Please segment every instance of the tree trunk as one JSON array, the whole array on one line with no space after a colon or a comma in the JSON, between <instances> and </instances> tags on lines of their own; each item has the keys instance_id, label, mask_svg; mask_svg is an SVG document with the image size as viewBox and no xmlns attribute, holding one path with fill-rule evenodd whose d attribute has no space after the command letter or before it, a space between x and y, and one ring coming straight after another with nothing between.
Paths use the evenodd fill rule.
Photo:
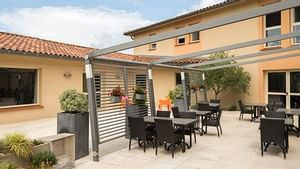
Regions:
<instances>
[{"instance_id":1,"label":"tree trunk","mask_svg":"<svg viewBox=\"0 0 300 169\"><path fill-rule=\"evenodd\" d=\"M198 103L198 99L197 90L195 90L195 97L196 105Z\"/></svg>"}]
</instances>

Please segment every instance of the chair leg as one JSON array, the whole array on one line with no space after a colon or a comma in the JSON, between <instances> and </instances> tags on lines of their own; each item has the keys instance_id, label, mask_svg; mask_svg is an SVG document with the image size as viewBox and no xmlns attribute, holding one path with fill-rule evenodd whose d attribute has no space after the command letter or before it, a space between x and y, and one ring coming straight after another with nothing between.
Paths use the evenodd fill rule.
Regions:
<instances>
[{"instance_id":1,"label":"chair leg","mask_svg":"<svg viewBox=\"0 0 300 169\"><path fill-rule=\"evenodd\" d=\"M216 126L217 129L218 137L220 137L219 130L218 126L217 128Z\"/></svg>"},{"instance_id":2,"label":"chair leg","mask_svg":"<svg viewBox=\"0 0 300 169\"><path fill-rule=\"evenodd\" d=\"M194 140L196 144L196 133L194 129Z\"/></svg>"},{"instance_id":3,"label":"chair leg","mask_svg":"<svg viewBox=\"0 0 300 169\"><path fill-rule=\"evenodd\" d=\"M240 112L239 119L240 120L241 120L241 116L242 114Z\"/></svg>"},{"instance_id":4,"label":"chair leg","mask_svg":"<svg viewBox=\"0 0 300 169\"><path fill-rule=\"evenodd\" d=\"M286 148L282 145L278 145L280 146L282 150L284 155L284 159L286 159Z\"/></svg>"},{"instance_id":5,"label":"chair leg","mask_svg":"<svg viewBox=\"0 0 300 169\"><path fill-rule=\"evenodd\" d=\"M144 141L144 146L143 147L145 153L146 150L146 140L142 140Z\"/></svg>"},{"instance_id":6,"label":"chair leg","mask_svg":"<svg viewBox=\"0 0 300 169\"><path fill-rule=\"evenodd\" d=\"M192 145L192 131L190 134L190 148Z\"/></svg>"},{"instance_id":7,"label":"chair leg","mask_svg":"<svg viewBox=\"0 0 300 169\"><path fill-rule=\"evenodd\" d=\"M173 143L172 148L172 158L174 158L174 155L175 143Z\"/></svg>"},{"instance_id":8,"label":"chair leg","mask_svg":"<svg viewBox=\"0 0 300 169\"><path fill-rule=\"evenodd\" d=\"M131 150L131 138L130 136L129 143L129 150Z\"/></svg>"},{"instance_id":9,"label":"chair leg","mask_svg":"<svg viewBox=\"0 0 300 169\"><path fill-rule=\"evenodd\" d=\"M207 133L207 124L205 127L205 133Z\"/></svg>"},{"instance_id":10,"label":"chair leg","mask_svg":"<svg viewBox=\"0 0 300 169\"><path fill-rule=\"evenodd\" d=\"M262 141L261 143L261 156L263 156L264 149L264 145L263 147L264 143Z\"/></svg>"},{"instance_id":11,"label":"chair leg","mask_svg":"<svg viewBox=\"0 0 300 169\"><path fill-rule=\"evenodd\" d=\"M222 133L222 128L220 124L219 124L221 135Z\"/></svg>"},{"instance_id":12,"label":"chair leg","mask_svg":"<svg viewBox=\"0 0 300 169\"><path fill-rule=\"evenodd\" d=\"M155 153L157 156L157 151L158 145L157 140L155 140Z\"/></svg>"}]
</instances>

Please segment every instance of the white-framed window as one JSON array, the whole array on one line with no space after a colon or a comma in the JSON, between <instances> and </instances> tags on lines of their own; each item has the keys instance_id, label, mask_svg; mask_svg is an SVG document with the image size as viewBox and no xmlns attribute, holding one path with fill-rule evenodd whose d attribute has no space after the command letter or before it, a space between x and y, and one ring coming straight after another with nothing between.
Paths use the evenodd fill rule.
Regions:
<instances>
[{"instance_id":1,"label":"white-framed window","mask_svg":"<svg viewBox=\"0 0 300 169\"><path fill-rule=\"evenodd\" d=\"M295 8L291 11L293 11L292 14L293 31L296 32L300 32L300 6ZM300 37L298 36L299 37L295 37L293 40L293 44L300 44Z\"/></svg>"},{"instance_id":2,"label":"white-framed window","mask_svg":"<svg viewBox=\"0 0 300 169\"><path fill-rule=\"evenodd\" d=\"M179 45L184 45L185 43L185 36L180 36L176 38L176 44Z\"/></svg>"},{"instance_id":3,"label":"white-framed window","mask_svg":"<svg viewBox=\"0 0 300 169\"><path fill-rule=\"evenodd\" d=\"M157 43L153 43L149 44L149 50L155 50L157 47ZM156 35L156 33L153 33L148 36L151 36Z\"/></svg>"},{"instance_id":4,"label":"white-framed window","mask_svg":"<svg viewBox=\"0 0 300 169\"><path fill-rule=\"evenodd\" d=\"M37 100L38 94L37 95L38 88L38 70L36 69L11 68L0 68L0 107L5 106L24 105L29 104L33 104L37 103L38 98Z\"/></svg>"},{"instance_id":5,"label":"white-framed window","mask_svg":"<svg viewBox=\"0 0 300 169\"><path fill-rule=\"evenodd\" d=\"M279 35L281 34L281 12L276 12L269 14L265 15L265 37L269 37ZM274 47L282 45L280 41L272 41L274 42L269 42L264 45L267 47Z\"/></svg>"},{"instance_id":6,"label":"white-framed window","mask_svg":"<svg viewBox=\"0 0 300 169\"><path fill-rule=\"evenodd\" d=\"M200 32L198 31L194 32L193 31L190 35L190 42L196 42L200 41Z\"/></svg>"}]
</instances>

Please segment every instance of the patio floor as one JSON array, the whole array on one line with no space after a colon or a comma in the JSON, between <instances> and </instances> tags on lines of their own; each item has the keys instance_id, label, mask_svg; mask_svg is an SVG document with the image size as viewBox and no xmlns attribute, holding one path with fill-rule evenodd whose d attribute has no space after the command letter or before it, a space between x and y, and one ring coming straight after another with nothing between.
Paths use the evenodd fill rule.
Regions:
<instances>
[{"instance_id":1,"label":"patio floor","mask_svg":"<svg viewBox=\"0 0 300 169\"><path fill-rule=\"evenodd\" d=\"M179 169L232 169L230 168L239 169L298 169L300 160L300 139L293 135L290 136L290 148L285 161L283 155L278 147L271 146L262 158L260 154L260 139L258 127L258 123L250 122L246 116L244 121L238 121L238 112L223 112L221 122L223 130L223 135L218 139L215 128L208 128L208 134L201 136L197 135L197 143L183 154L178 147L173 160L170 152L165 151L161 146L156 157L154 149L149 145L145 152L135 144L132 145L132 150L128 151L128 141L124 139L104 145L100 145L101 153L100 162L93 162L91 156L86 157L76 161L76 168L80 168L84 169L89 168L118 169ZM4 125L0 125L0 136L10 131L23 131L31 137L36 137L55 134L56 130L56 118L48 119ZM110 153L102 153L109 150L114 151ZM188 136L186 140L188 141Z\"/></svg>"}]
</instances>

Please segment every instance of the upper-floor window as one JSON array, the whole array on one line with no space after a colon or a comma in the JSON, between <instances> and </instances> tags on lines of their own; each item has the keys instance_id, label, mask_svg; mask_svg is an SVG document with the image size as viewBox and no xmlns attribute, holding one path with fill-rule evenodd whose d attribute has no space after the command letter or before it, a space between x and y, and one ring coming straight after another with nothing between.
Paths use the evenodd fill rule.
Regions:
<instances>
[{"instance_id":1,"label":"upper-floor window","mask_svg":"<svg viewBox=\"0 0 300 169\"><path fill-rule=\"evenodd\" d=\"M180 36L176 38L176 44L179 45L184 45L185 43L185 36Z\"/></svg>"},{"instance_id":2,"label":"upper-floor window","mask_svg":"<svg viewBox=\"0 0 300 169\"><path fill-rule=\"evenodd\" d=\"M265 17L265 37L269 37L279 35L281 34L281 13L279 12L273 12L275 13L267 14ZM279 46L281 45L281 42L279 41L275 41L271 42L265 43L266 47L270 47Z\"/></svg>"},{"instance_id":3,"label":"upper-floor window","mask_svg":"<svg viewBox=\"0 0 300 169\"><path fill-rule=\"evenodd\" d=\"M157 43L153 43L149 44L149 50L155 50L157 47ZM154 33L152 34L148 35L150 36L157 35Z\"/></svg>"},{"instance_id":4,"label":"upper-floor window","mask_svg":"<svg viewBox=\"0 0 300 169\"><path fill-rule=\"evenodd\" d=\"M296 32L300 31L300 6L293 9L293 30L294 32L298 31ZM293 41L295 45L296 44L300 44L300 37L298 36L299 37L295 37Z\"/></svg>"},{"instance_id":5,"label":"upper-floor window","mask_svg":"<svg viewBox=\"0 0 300 169\"><path fill-rule=\"evenodd\" d=\"M190 42L198 42L200 39L200 32L198 31L194 32L192 32L190 36Z\"/></svg>"},{"instance_id":6,"label":"upper-floor window","mask_svg":"<svg viewBox=\"0 0 300 169\"><path fill-rule=\"evenodd\" d=\"M29 69L9 68L0 68L0 107L3 106L10 106L17 105L32 104L37 103L37 70L35 69Z\"/></svg>"}]
</instances>

